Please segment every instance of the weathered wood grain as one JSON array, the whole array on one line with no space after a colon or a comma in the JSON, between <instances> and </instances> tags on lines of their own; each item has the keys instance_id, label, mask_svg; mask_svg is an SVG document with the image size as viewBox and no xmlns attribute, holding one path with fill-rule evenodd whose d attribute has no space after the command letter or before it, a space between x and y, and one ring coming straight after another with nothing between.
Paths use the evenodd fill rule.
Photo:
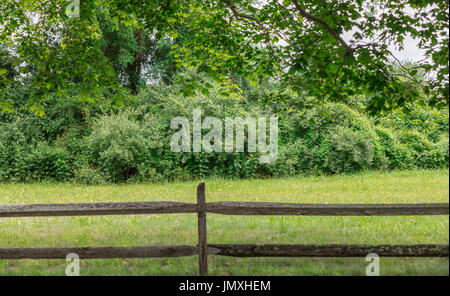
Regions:
<instances>
[{"instance_id":1,"label":"weathered wood grain","mask_svg":"<svg viewBox=\"0 0 450 296\"><path fill-rule=\"evenodd\" d=\"M237 257L364 257L371 253L375 253L382 257L449 257L449 245L443 245L429 244L421 245L295 245L273 244L207 244L209 255L217 255ZM79 255L80 259L111 258L141 258L164 257L174 257L191 256L199 254L199 249L197 246L175 245L169 246L119 247L85 247L63 248L0 248L0 259L65 259L68 254L75 253Z\"/></svg>"},{"instance_id":2,"label":"weathered wood grain","mask_svg":"<svg viewBox=\"0 0 450 296\"><path fill-rule=\"evenodd\" d=\"M355 245L294 245L272 244L208 244L208 250L209 254L237 257L364 257L371 253L375 253L382 257L449 257L449 245Z\"/></svg>"},{"instance_id":3,"label":"weathered wood grain","mask_svg":"<svg viewBox=\"0 0 450 296\"><path fill-rule=\"evenodd\" d=\"M197 194L198 216L198 241L199 263L199 272L200 276L204 276L208 274L207 248L207 235L206 212L206 206L205 187L205 183L200 183L197 188Z\"/></svg>"},{"instance_id":4,"label":"weathered wood grain","mask_svg":"<svg viewBox=\"0 0 450 296\"><path fill-rule=\"evenodd\" d=\"M449 203L407 204L304 204L282 203L247 202L212 202L206 204L206 212L219 214L240 215L287 215L330 216L384 216L407 215L449 215ZM0 206L0 218L5 217L57 216L80 216L103 215L148 214L181 213L193 213L197 212L198 208L197 204L177 202L118 202L116 203L79 203L57 204L15 205Z\"/></svg>"},{"instance_id":5,"label":"weathered wood grain","mask_svg":"<svg viewBox=\"0 0 450 296\"><path fill-rule=\"evenodd\" d=\"M198 254L198 250L196 246L177 245L171 245L169 246L150 246L128 247L86 247L64 248L0 248L0 259L65 259L68 254L74 253L79 255L80 259L107 258L141 258L164 257L177 257L197 255Z\"/></svg>"},{"instance_id":6,"label":"weathered wood grain","mask_svg":"<svg viewBox=\"0 0 450 296\"><path fill-rule=\"evenodd\" d=\"M14 205L0 206L0 218L5 217L21 217L44 216L82 216L105 215L147 214L183 213L197 213L197 205L193 203L171 202L115 202L113 203L78 203L56 204L19 205Z\"/></svg>"},{"instance_id":7,"label":"weathered wood grain","mask_svg":"<svg viewBox=\"0 0 450 296\"><path fill-rule=\"evenodd\" d=\"M383 216L412 215L449 215L449 203L435 203L413 204L304 204L282 203L250 202L212 202L206 204L206 211L210 213L233 215L296 215L319 216Z\"/></svg>"}]
</instances>

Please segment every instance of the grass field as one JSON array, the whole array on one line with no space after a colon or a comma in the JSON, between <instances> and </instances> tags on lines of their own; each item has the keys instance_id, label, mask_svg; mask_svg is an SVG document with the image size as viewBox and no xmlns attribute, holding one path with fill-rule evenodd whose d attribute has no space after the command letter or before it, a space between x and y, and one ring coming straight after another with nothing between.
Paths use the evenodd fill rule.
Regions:
<instances>
[{"instance_id":1,"label":"grass field","mask_svg":"<svg viewBox=\"0 0 450 296\"><path fill-rule=\"evenodd\" d=\"M224 243L379 244L449 243L449 216L353 217L286 217L228 216L208 214L208 243ZM385 173L371 173L349 176L317 177L302 177L268 180L210 180L206 182L207 201L252 201L314 203L396 203L449 202L449 174L448 170L435 171L416 171ZM197 222L195 214L158 215L30 218L0 218L0 247L139 246L165 244L184 244L195 245L197 238ZM187 183L87 186L68 184L0 184L0 205L48 203L134 201L171 201L196 202L196 187L198 182ZM366 265L365 258L240 258L209 256L210 275L364 275ZM198 271L197 256L181 258L149 259L98 259L81 261L80 275L196 275ZM381 258L380 275L449 275L449 258ZM0 275L65 275L66 260L0 260Z\"/></svg>"}]
</instances>

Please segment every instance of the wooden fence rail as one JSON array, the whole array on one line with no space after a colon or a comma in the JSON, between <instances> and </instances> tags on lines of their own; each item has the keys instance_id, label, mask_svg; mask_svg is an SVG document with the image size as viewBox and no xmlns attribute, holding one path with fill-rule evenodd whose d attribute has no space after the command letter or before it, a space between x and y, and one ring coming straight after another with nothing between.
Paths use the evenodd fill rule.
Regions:
<instances>
[{"instance_id":1,"label":"wooden fence rail","mask_svg":"<svg viewBox=\"0 0 450 296\"><path fill-rule=\"evenodd\" d=\"M116 203L82 203L52 204L24 205L0 206L0 217L21 217L54 216L82 216L105 215L118 215L141 214L155 214L178 213L197 213L197 205L192 203L170 202L118 202Z\"/></svg>"},{"instance_id":2,"label":"wooden fence rail","mask_svg":"<svg viewBox=\"0 0 450 296\"><path fill-rule=\"evenodd\" d=\"M205 204L205 212L218 214L233 215L294 215L317 216L394 216L398 215L402 216L419 215L449 215L449 203L413 204L302 204L280 203L250 202L211 202ZM141 214L195 213L198 213L197 204L192 203L170 202L119 202L115 203L83 203L22 205L0 206L0 218L11 217L68 216L120 215Z\"/></svg>"},{"instance_id":3,"label":"wooden fence rail","mask_svg":"<svg viewBox=\"0 0 450 296\"><path fill-rule=\"evenodd\" d=\"M433 244L417 245L342 245L338 244L328 245L320 245L310 244L306 245L266 244L208 244L206 253L210 255L217 255L237 257L363 257L371 253L376 253L380 256L389 257L449 257L448 245L431 245ZM199 251L198 246L178 245L162 246L124 247L102 247L46 248L0 248L0 259L65 259L67 254L74 253L78 254L81 259L116 258L144 258L167 257L179 257L199 255Z\"/></svg>"},{"instance_id":4,"label":"wooden fence rail","mask_svg":"<svg viewBox=\"0 0 450 296\"><path fill-rule=\"evenodd\" d=\"M29 248L0 248L0 259L54 259L65 258L70 253L76 253L81 258L135 258L199 256L199 275L207 275L208 271L207 254L240 257L358 257L365 256L370 253L376 253L380 256L389 257L449 257L449 245L436 244L396 245L343 245L253 244L207 244L207 234L206 213L211 213L229 215L296 215L319 216L372 216L449 215L449 203L401 204L302 204L280 203L250 202L216 202L206 203L205 190L205 184L201 183L197 189L197 203L165 202L138 202L53 204L0 206L0 218L17 217L114 215L188 213L197 213L198 227L198 246L177 245L163 246L119 247Z\"/></svg>"},{"instance_id":5,"label":"wooden fence rail","mask_svg":"<svg viewBox=\"0 0 450 296\"><path fill-rule=\"evenodd\" d=\"M296 215L319 216L382 216L411 215L445 215L449 214L449 203L419 204L300 204L278 203L252 202L213 202L206 205L206 211L211 213L231 215Z\"/></svg>"}]
</instances>

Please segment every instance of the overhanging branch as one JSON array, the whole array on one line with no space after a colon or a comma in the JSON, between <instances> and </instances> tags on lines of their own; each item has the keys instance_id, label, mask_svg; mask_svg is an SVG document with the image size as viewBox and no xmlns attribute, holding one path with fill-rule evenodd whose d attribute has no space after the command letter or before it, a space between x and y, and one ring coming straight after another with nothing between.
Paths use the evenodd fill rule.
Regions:
<instances>
[{"instance_id":1,"label":"overhanging branch","mask_svg":"<svg viewBox=\"0 0 450 296\"><path fill-rule=\"evenodd\" d=\"M339 34L330 27L328 23L327 23L323 20L308 13L303 9L301 7L297 0L292 1L296 9L299 11L300 15L313 22L321 24L326 30L328 33L332 35L334 39L338 41L345 49L347 54L353 54L354 50L354 49L345 42Z\"/></svg>"}]
</instances>

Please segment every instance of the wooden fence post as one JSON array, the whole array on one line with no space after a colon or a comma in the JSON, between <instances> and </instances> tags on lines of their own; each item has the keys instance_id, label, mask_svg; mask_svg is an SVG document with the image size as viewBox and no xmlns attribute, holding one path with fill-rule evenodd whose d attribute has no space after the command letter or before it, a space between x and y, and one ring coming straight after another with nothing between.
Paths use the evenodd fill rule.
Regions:
<instances>
[{"instance_id":1,"label":"wooden fence post","mask_svg":"<svg viewBox=\"0 0 450 296\"><path fill-rule=\"evenodd\" d=\"M200 276L205 276L208 274L207 251L207 234L206 215L206 211L205 188L205 183L200 183L197 188L197 200L198 222L198 240L199 262L199 272Z\"/></svg>"}]
</instances>

